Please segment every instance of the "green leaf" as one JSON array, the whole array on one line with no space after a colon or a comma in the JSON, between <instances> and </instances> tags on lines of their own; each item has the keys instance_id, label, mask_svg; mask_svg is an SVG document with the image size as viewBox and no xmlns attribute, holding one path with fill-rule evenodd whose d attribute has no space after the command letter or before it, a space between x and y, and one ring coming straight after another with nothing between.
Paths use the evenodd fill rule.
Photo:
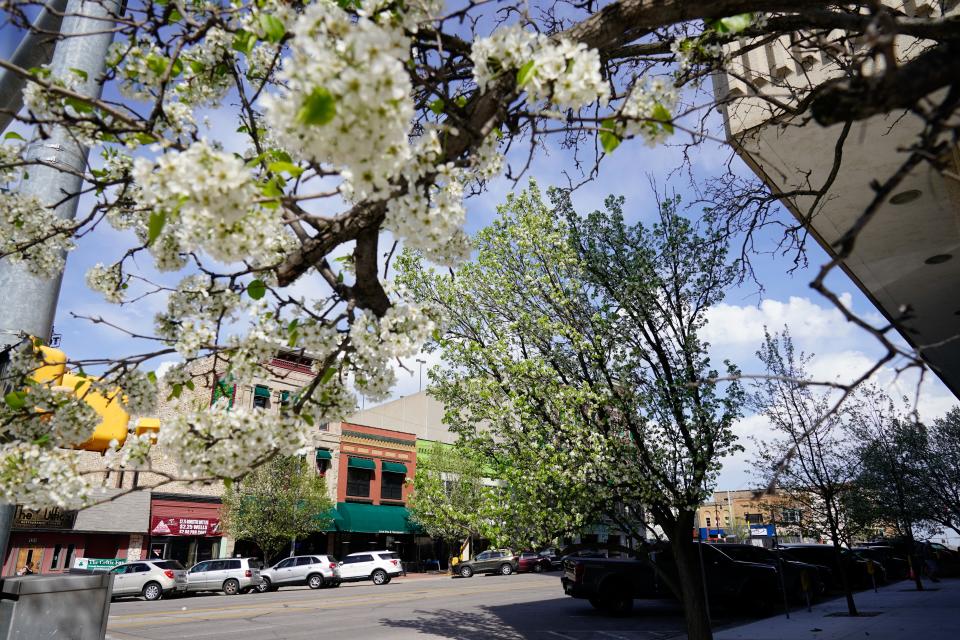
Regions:
<instances>
[{"instance_id":1,"label":"green leaf","mask_svg":"<svg viewBox=\"0 0 960 640\"><path fill-rule=\"evenodd\" d=\"M167 68L168 62L166 58L151 53L146 60L146 66L158 76L163 75Z\"/></svg>"},{"instance_id":2,"label":"green leaf","mask_svg":"<svg viewBox=\"0 0 960 640\"><path fill-rule=\"evenodd\" d=\"M455 100L455 104L459 107L463 108L462 107L466 106L466 105L468 101L467 97L463 95L459 95Z\"/></svg>"},{"instance_id":3,"label":"green leaf","mask_svg":"<svg viewBox=\"0 0 960 640\"><path fill-rule=\"evenodd\" d=\"M265 197L272 198L281 198L284 194L282 189L283 183L280 178L274 177L273 179L269 180L261 186L261 192Z\"/></svg>"},{"instance_id":4,"label":"green leaf","mask_svg":"<svg viewBox=\"0 0 960 640\"><path fill-rule=\"evenodd\" d=\"M672 120L672 116L668 109L661 103L656 103L652 112L653 119L663 123L662 126L665 131L670 134L674 134L674 127L670 121Z\"/></svg>"},{"instance_id":5,"label":"green leaf","mask_svg":"<svg viewBox=\"0 0 960 640\"><path fill-rule=\"evenodd\" d=\"M725 17L715 21L711 26L719 33L726 34L735 34L745 30L752 24L754 17L752 13L743 13L736 15Z\"/></svg>"},{"instance_id":6,"label":"green leaf","mask_svg":"<svg viewBox=\"0 0 960 640\"><path fill-rule=\"evenodd\" d=\"M336 114L336 100L328 90L321 87L314 89L304 102L297 114L296 119L300 124L307 125L323 125L328 123L333 119Z\"/></svg>"},{"instance_id":7,"label":"green leaf","mask_svg":"<svg viewBox=\"0 0 960 640\"><path fill-rule=\"evenodd\" d=\"M184 18L181 13L175 9L171 11L171 12L167 20L167 24L174 24L178 22Z\"/></svg>"},{"instance_id":8,"label":"green leaf","mask_svg":"<svg viewBox=\"0 0 960 640\"><path fill-rule=\"evenodd\" d=\"M257 40L257 34L243 30L239 30L235 36L232 44L232 48L237 51L245 54L249 56Z\"/></svg>"},{"instance_id":9,"label":"green leaf","mask_svg":"<svg viewBox=\"0 0 960 640\"><path fill-rule=\"evenodd\" d=\"M147 244L150 245L159 237L166 223L166 211L155 211L150 214L148 225L148 237Z\"/></svg>"},{"instance_id":10,"label":"green leaf","mask_svg":"<svg viewBox=\"0 0 960 640\"><path fill-rule=\"evenodd\" d=\"M517 73L517 82L518 86L523 87L532 77L535 65L535 60L530 60L519 69Z\"/></svg>"},{"instance_id":11,"label":"green leaf","mask_svg":"<svg viewBox=\"0 0 960 640\"><path fill-rule=\"evenodd\" d=\"M79 113L89 113L93 111L93 107L88 101L73 97L68 97L64 99L64 103L69 106Z\"/></svg>"},{"instance_id":12,"label":"green leaf","mask_svg":"<svg viewBox=\"0 0 960 640\"><path fill-rule=\"evenodd\" d=\"M22 391L11 391L4 396L4 400L9 407L16 410L21 409L26 405L26 393Z\"/></svg>"},{"instance_id":13,"label":"green leaf","mask_svg":"<svg viewBox=\"0 0 960 640\"><path fill-rule=\"evenodd\" d=\"M315 423L314 419L311 415L307 414L302 414L301 417L308 425L312 427Z\"/></svg>"},{"instance_id":14,"label":"green leaf","mask_svg":"<svg viewBox=\"0 0 960 640\"><path fill-rule=\"evenodd\" d=\"M184 383L187 388L192 391L195 390L195 383L191 380L189 380L185 383Z\"/></svg>"},{"instance_id":15,"label":"green leaf","mask_svg":"<svg viewBox=\"0 0 960 640\"><path fill-rule=\"evenodd\" d=\"M180 75L183 71L184 66L182 58L178 58L173 61L172 70L172 76L175 77Z\"/></svg>"},{"instance_id":16,"label":"green leaf","mask_svg":"<svg viewBox=\"0 0 960 640\"><path fill-rule=\"evenodd\" d=\"M434 114L439 115L443 113L445 105L443 99L439 98L429 104L430 109Z\"/></svg>"},{"instance_id":17,"label":"green leaf","mask_svg":"<svg viewBox=\"0 0 960 640\"><path fill-rule=\"evenodd\" d=\"M149 381L155 385L157 382L157 375L155 371L152 371L147 373L147 377Z\"/></svg>"},{"instance_id":18,"label":"green leaf","mask_svg":"<svg viewBox=\"0 0 960 640\"><path fill-rule=\"evenodd\" d=\"M266 285L261 279L256 279L251 281L246 290L251 299L257 300L263 298L266 293Z\"/></svg>"},{"instance_id":19,"label":"green leaf","mask_svg":"<svg viewBox=\"0 0 960 640\"><path fill-rule=\"evenodd\" d=\"M282 22L274 16L265 13L261 13L259 19L259 23L268 41L272 43L279 43L283 38L286 32L285 28Z\"/></svg>"},{"instance_id":20,"label":"green leaf","mask_svg":"<svg viewBox=\"0 0 960 640\"><path fill-rule=\"evenodd\" d=\"M13 131L9 131L4 136L4 140L17 139L15 140L27 141L21 135Z\"/></svg>"},{"instance_id":21,"label":"green leaf","mask_svg":"<svg viewBox=\"0 0 960 640\"><path fill-rule=\"evenodd\" d=\"M336 369L332 367L328 367L324 372L321 378L320 384L324 385L330 381L335 373Z\"/></svg>"},{"instance_id":22,"label":"green leaf","mask_svg":"<svg viewBox=\"0 0 960 640\"><path fill-rule=\"evenodd\" d=\"M268 169L274 173L286 173L293 177L298 177L305 171L300 167L290 162L279 161L268 164Z\"/></svg>"},{"instance_id":23,"label":"green leaf","mask_svg":"<svg viewBox=\"0 0 960 640\"><path fill-rule=\"evenodd\" d=\"M599 134L599 138L604 152L608 154L612 153L621 143L621 137L615 132L616 124L613 119L605 119L601 124L601 130Z\"/></svg>"},{"instance_id":24,"label":"green leaf","mask_svg":"<svg viewBox=\"0 0 960 640\"><path fill-rule=\"evenodd\" d=\"M77 68L70 68L69 70L73 73L79 77L84 81L88 81L89 75L85 70Z\"/></svg>"}]
</instances>

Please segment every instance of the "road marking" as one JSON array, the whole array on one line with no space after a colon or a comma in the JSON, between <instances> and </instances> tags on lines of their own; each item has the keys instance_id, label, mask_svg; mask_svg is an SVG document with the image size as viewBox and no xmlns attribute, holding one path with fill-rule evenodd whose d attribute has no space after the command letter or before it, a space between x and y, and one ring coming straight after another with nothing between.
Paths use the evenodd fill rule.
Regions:
<instances>
[{"instance_id":1,"label":"road marking","mask_svg":"<svg viewBox=\"0 0 960 640\"><path fill-rule=\"evenodd\" d=\"M456 590L404 592L377 597L375 601L368 595L350 596L323 602L290 604L281 602L265 603L258 605L236 605L220 608L208 607L187 611L175 610L144 613L110 615L108 629L123 629L206 621L230 618L241 610L247 618L253 618L285 610L301 610L305 613L317 610L328 610L342 607L367 606L371 604L395 603L421 599L426 593L438 597L461 596L492 592L487 588L474 588ZM530 585L525 584L495 589L496 593L507 591L530 590Z\"/></svg>"}]
</instances>

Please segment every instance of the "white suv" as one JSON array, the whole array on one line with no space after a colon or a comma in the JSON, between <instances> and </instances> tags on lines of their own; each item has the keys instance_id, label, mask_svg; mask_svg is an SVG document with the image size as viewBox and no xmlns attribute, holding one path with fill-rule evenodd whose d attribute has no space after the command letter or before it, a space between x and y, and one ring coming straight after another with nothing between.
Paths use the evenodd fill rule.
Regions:
<instances>
[{"instance_id":1,"label":"white suv","mask_svg":"<svg viewBox=\"0 0 960 640\"><path fill-rule=\"evenodd\" d=\"M263 592L274 590L282 586L301 585L305 584L312 589L316 589L326 586L337 587L340 582L340 575L336 559L327 555L291 556L271 567L261 571L261 584L257 586L258 591Z\"/></svg>"},{"instance_id":2,"label":"white suv","mask_svg":"<svg viewBox=\"0 0 960 640\"><path fill-rule=\"evenodd\" d=\"M341 581L348 582L354 581L371 580L377 585L388 584L392 578L401 575L404 571L398 554L390 551L370 551L348 554L339 565Z\"/></svg>"}]
</instances>

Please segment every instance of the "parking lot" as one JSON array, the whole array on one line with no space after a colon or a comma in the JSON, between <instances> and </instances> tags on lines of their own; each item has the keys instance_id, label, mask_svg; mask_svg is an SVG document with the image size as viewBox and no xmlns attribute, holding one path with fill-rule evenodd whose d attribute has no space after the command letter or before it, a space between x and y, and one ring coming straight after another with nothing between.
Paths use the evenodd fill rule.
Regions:
<instances>
[{"instance_id":1,"label":"parking lot","mask_svg":"<svg viewBox=\"0 0 960 640\"><path fill-rule=\"evenodd\" d=\"M485 638L555 640L617 638L630 640L668 638L684 632L682 617L677 604L661 602L639 602L633 615L617 619L600 615L585 601L563 596L558 573L480 576L469 579L402 577L382 586L363 583L346 584L336 589L285 588L273 593L226 596L219 594L166 599L154 602L122 600L112 604L107 637L114 640L147 639L218 640L256 637L293 639L322 637L411 639L416 638L480 639Z\"/></svg>"}]
</instances>

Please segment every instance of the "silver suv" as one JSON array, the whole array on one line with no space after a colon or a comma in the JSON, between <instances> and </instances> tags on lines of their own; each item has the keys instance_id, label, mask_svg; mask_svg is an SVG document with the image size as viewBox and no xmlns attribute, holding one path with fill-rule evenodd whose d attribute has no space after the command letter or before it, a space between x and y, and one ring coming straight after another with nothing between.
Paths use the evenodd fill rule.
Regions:
<instances>
[{"instance_id":1,"label":"silver suv","mask_svg":"<svg viewBox=\"0 0 960 640\"><path fill-rule=\"evenodd\" d=\"M306 584L312 589L318 589L325 586L336 587L341 583L337 561L334 557L326 555L291 556L273 566L261 571L261 581L256 590L263 592L274 590L282 586L302 585Z\"/></svg>"},{"instance_id":2,"label":"silver suv","mask_svg":"<svg viewBox=\"0 0 960 640\"><path fill-rule=\"evenodd\" d=\"M194 565L187 573L188 583L188 591L192 592L207 591L223 591L227 596L248 591L259 586L261 582L260 571L263 563L257 558L229 558L203 561Z\"/></svg>"},{"instance_id":3,"label":"silver suv","mask_svg":"<svg viewBox=\"0 0 960 640\"><path fill-rule=\"evenodd\" d=\"M150 560L129 563L116 566L110 572L113 576L113 597L141 595L145 600L158 600L165 594L174 592L181 593L185 592L188 584L185 570L177 560Z\"/></svg>"}]
</instances>

